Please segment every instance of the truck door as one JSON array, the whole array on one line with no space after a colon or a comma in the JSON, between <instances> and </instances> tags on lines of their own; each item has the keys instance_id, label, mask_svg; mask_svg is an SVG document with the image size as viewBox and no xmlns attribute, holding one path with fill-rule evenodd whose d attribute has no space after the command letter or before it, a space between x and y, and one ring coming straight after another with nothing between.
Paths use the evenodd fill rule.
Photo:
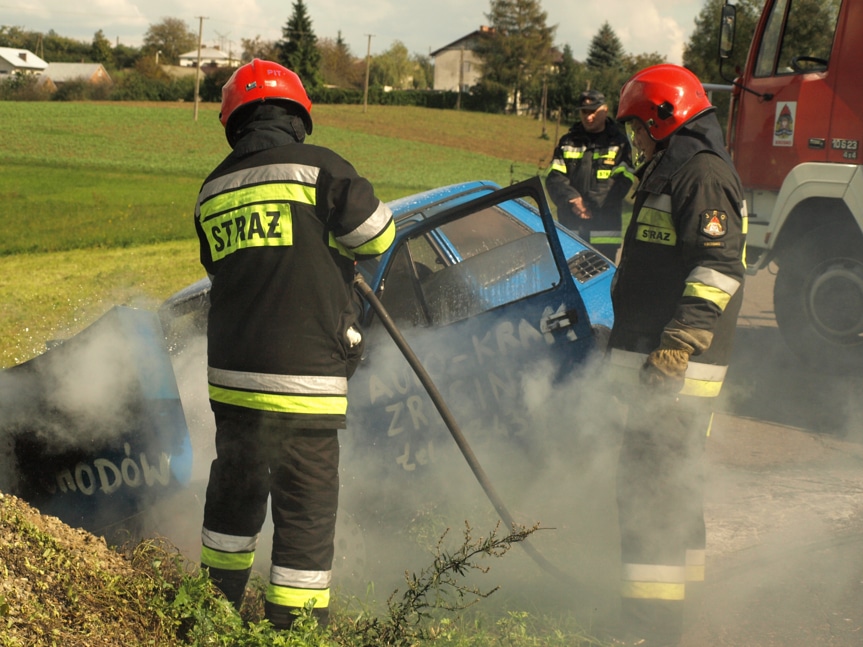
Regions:
<instances>
[{"instance_id":1,"label":"truck door","mask_svg":"<svg viewBox=\"0 0 863 647\"><path fill-rule=\"evenodd\" d=\"M831 108L830 132L828 142L828 162L859 164L861 156L860 145L863 138L863 85L860 81L860 65L863 58L863 3L845 0L836 34L836 42L830 64L830 72L835 75L834 94L830 102Z\"/></svg>"},{"instance_id":2,"label":"truck door","mask_svg":"<svg viewBox=\"0 0 863 647\"><path fill-rule=\"evenodd\" d=\"M746 186L758 189L778 190L789 171L800 163L827 161L830 142L830 106L835 87L840 56L834 54L840 46L836 37L840 13L844 9L842 0L770 0L757 28L751 53L747 62L745 86L755 92L741 92L737 123L735 163Z\"/></svg>"}]
</instances>

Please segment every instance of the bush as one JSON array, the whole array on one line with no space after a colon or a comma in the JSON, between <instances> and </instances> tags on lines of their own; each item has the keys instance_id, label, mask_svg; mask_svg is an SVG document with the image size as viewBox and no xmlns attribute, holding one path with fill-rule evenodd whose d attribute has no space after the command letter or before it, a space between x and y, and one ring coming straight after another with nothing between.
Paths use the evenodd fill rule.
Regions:
<instances>
[{"instance_id":1,"label":"bush","mask_svg":"<svg viewBox=\"0 0 863 647\"><path fill-rule=\"evenodd\" d=\"M112 90L110 85L105 83L94 84L82 79L75 79L59 85L51 97L52 100L61 101L105 100L110 98Z\"/></svg>"},{"instance_id":2,"label":"bush","mask_svg":"<svg viewBox=\"0 0 863 647\"><path fill-rule=\"evenodd\" d=\"M38 84L38 78L33 74L12 74L7 78L0 81L0 100L17 101L43 101L50 99L50 92L46 86Z\"/></svg>"},{"instance_id":3,"label":"bush","mask_svg":"<svg viewBox=\"0 0 863 647\"><path fill-rule=\"evenodd\" d=\"M195 81L193 76L165 79L151 78L135 70L131 70L114 86L109 98L118 101L193 101Z\"/></svg>"},{"instance_id":4,"label":"bush","mask_svg":"<svg viewBox=\"0 0 863 647\"><path fill-rule=\"evenodd\" d=\"M221 92L222 88L236 69L236 68L219 67L203 75L199 89L199 96L202 101L217 102L221 102Z\"/></svg>"}]
</instances>

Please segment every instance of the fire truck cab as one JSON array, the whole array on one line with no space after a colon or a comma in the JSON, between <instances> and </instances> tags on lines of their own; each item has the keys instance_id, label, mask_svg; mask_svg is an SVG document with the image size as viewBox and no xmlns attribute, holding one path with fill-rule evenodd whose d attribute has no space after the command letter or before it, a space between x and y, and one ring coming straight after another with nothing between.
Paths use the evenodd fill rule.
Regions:
<instances>
[{"instance_id":1,"label":"fire truck cab","mask_svg":"<svg viewBox=\"0 0 863 647\"><path fill-rule=\"evenodd\" d=\"M750 219L747 247L748 273L753 274L771 264L775 265L774 307L777 324L791 349L808 364L834 374L860 369L863 363L863 170L861 163L863 132L863 86L858 69L863 58L863 0L767 0L754 33L745 67L733 82L727 142L745 189ZM720 62L731 56L735 18L735 5L724 5L720 33Z\"/></svg>"}]
</instances>

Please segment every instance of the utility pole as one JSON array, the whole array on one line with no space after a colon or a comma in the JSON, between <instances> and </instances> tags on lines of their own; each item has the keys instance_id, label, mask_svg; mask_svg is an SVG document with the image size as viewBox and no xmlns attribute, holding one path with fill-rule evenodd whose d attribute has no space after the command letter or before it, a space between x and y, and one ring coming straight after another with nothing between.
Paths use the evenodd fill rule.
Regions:
<instances>
[{"instance_id":1,"label":"utility pole","mask_svg":"<svg viewBox=\"0 0 863 647\"><path fill-rule=\"evenodd\" d=\"M547 76L545 72L543 74L541 104L541 121L542 127L541 138L546 139L548 138L546 127L547 97L548 91Z\"/></svg>"},{"instance_id":2,"label":"utility pole","mask_svg":"<svg viewBox=\"0 0 863 647\"><path fill-rule=\"evenodd\" d=\"M198 45L197 56L196 77L194 103L194 121L197 121L198 117L199 95L199 91L201 71L201 58L202 40L203 20L207 17L199 16L199 26Z\"/></svg>"},{"instance_id":3,"label":"utility pole","mask_svg":"<svg viewBox=\"0 0 863 647\"><path fill-rule=\"evenodd\" d=\"M461 106L461 99L462 89L464 81L464 46L462 45L460 52L458 83L456 110L460 110Z\"/></svg>"},{"instance_id":4,"label":"utility pole","mask_svg":"<svg viewBox=\"0 0 863 647\"><path fill-rule=\"evenodd\" d=\"M369 83L370 69L370 52L371 40L374 35L372 34L367 34L368 40L366 62L366 66L364 90L363 110L364 114L367 110L368 98Z\"/></svg>"}]
</instances>

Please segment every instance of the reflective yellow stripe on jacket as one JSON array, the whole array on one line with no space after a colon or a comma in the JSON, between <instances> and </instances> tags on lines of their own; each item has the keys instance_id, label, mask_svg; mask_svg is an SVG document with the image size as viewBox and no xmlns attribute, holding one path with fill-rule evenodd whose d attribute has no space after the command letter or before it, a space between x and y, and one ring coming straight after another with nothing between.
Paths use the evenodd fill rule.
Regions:
<instances>
[{"instance_id":1,"label":"reflective yellow stripe on jacket","mask_svg":"<svg viewBox=\"0 0 863 647\"><path fill-rule=\"evenodd\" d=\"M671 213L671 197L665 194L657 195L653 194L647 198L637 215L637 222L636 236L639 241L670 246L675 246L677 242L677 235Z\"/></svg>"},{"instance_id":2,"label":"reflective yellow stripe on jacket","mask_svg":"<svg viewBox=\"0 0 863 647\"><path fill-rule=\"evenodd\" d=\"M319 168L312 166L297 164L279 164L241 170L217 178L207 183L200 192L196 215L209 244L212 260L219 260L238 250L251 247L292 246L291 202L316 205L316 184Z\"/></svg>"},{"instance_id":3,"label":"reflective yellow stripe on jacket","mask_svg":"<svg viewBox=\"0 0 863 647\"><path fill-rule=\"evenodd\" d=\"M345 415L347 410L347 379L343 377L276 375L226 370L208 367L209 396L214 402L254 409L284 413L330 415Z\"/></svg>"}]
</instances>

